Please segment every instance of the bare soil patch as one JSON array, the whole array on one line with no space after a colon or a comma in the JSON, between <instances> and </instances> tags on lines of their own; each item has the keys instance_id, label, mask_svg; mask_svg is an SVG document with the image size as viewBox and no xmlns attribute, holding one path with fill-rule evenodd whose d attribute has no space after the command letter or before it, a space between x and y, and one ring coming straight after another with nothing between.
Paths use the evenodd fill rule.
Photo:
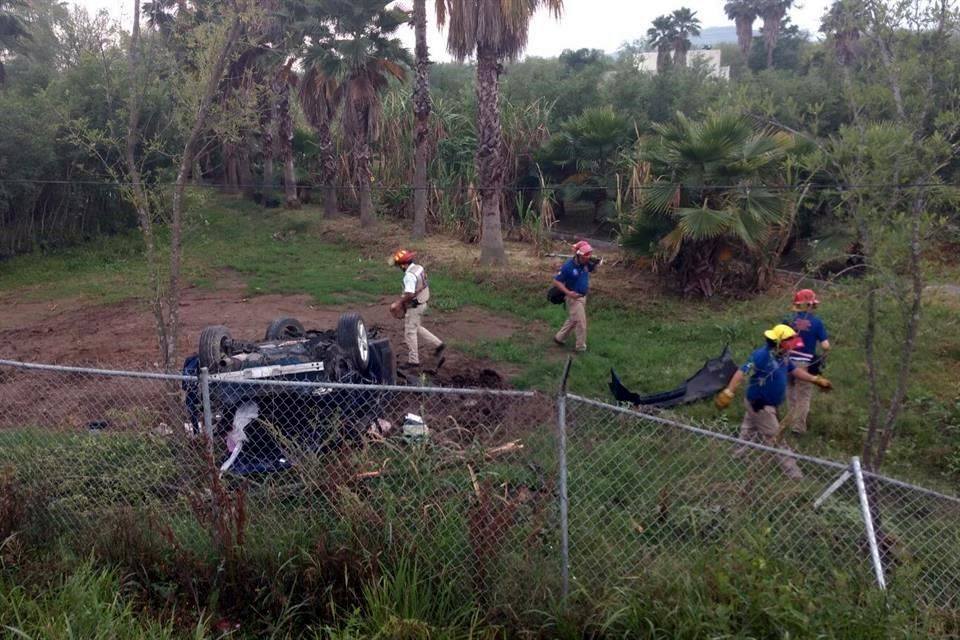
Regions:
<instances>
[{"instance_id":1,"label":"bare soil patch","mask_svg":"<svg viewBox=\"0 0 960 640\"><path fill-rule=\"evenodd\" d=\"M156 334L150 309L141 300L109 305L94 305L78 300L52 302L20 302L8 295L0 307L0 357L16 360L67 365L93 365L105 367L154 370L158 368ZM392 318L387 307L391 298L385 297L373 304L319 308L308 295L249 295L239 280L227 278L226 285L211 289L194 287L185 290L181 304L182 331L178 353L185 355L195 352L201 329L214 324L225 324L235 336L247 339L260 338L271 321L280 316L295 316L309 328L333 328L342 312L359 311L369 326L378 328L382 334L390 337L399 356L404 354L402 323ZM512 319L473 308L463 308L450 312L429 312L425 324L442 339L453 344L507 338L524 326ZM471 358L448 347L444 369L467 381L498 383L483 371L494 371L503 382L509 378L509 372L495 366L490 362Z\"/></svg>"}]
</instances>

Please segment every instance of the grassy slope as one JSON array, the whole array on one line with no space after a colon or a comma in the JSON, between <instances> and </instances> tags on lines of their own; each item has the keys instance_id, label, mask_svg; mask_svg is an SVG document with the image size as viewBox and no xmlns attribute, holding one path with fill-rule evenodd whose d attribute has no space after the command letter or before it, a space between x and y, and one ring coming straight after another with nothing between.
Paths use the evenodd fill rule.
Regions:
<instances>
[{"instance_id":1,"label":"grassy slope","mask_svg":"<svg viewBox=\"0 0 960 640\"><path fill-rule=\"evenodd\" d=\"M226 267L244 277L252 293L308 293L320 304L343 304L360 299L364 303L396 289L396 273L384 265L385 244L403 242L372 238L361 246L339 243L328 233L315 208L298 212L264 211L248 203L228 201L195 193L186 248L186 279L200 286L216 287L218 274ZM757 346L760 331L785 315L787 301L782 292L746 301L691 303L660 295L634 300L596 294L589 303L590 353L577 358L570 388L575 392L607 399L608 369L613 366L628 385L639 391L656 391L674 386L728 342L739 359ZM555 388L563 362L563 352L552 345L547 327L561 324L564 311L543 301L544 283L517 268L505 274L480 271L461 261L440 266L435 259L431 271L435 313L472 305L503 315L529 326L508 339L454 346L509 364L518 371L516 385L547 390ZM889 471L940 483L954 483L960 468L960 395L955 381L960 373L960 334L956 310L944 305L928 305L909 408L887 466ZM107 239L57 254L24 256L5 263L0 275L0 294L33 299L54 299L77 296L104 303L145 295L145 269L136 235ZM867 387L861 353L860 301L853 291L836 286L826 294L822 312L836 347L828 373L838 387L834 394L816 397L810 432L797 443L802 451L843 458L857 453L865 420ZM740 418L739 406L720 416L706 403L682 410L685 416L733 434ZM607 291L617 288L601 270L595 280Z\"/></svg>"}]
</instances>

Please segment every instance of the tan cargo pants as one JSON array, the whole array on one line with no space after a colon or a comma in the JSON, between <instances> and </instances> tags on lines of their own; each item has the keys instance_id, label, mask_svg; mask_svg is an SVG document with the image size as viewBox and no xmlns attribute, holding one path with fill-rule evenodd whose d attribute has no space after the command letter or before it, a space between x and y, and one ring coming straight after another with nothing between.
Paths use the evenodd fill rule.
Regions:
<instances>
[{"instance_id":1,"label":"tan cargo pants","mask_svg":"<svg viewBox=\"0 0 960 640\"><path fill-rule=\"evenodd\" d=\"M408 352L408 363L415 365L420 364L419 353L419 341L423 340L427 345L435 349L441 345L442 341L422 326L422 319L427 307L426 302L414 307L409 307L404 318L404 337Z\"/></svg>"},{"instance_id":2,"label":"tan cargo pants","mask_svg":"<svg viewBox=\"0 0 960 640\"><path fill-rule=\"evenodd\" d=\"M740 439L790 451L789 446L784 443L777 444L777 437L780 431L780 426L775 407L769 406L765 407L759 411L754 411L747 401L746 410L740 431ZM803 474L794 458L786 455L767 454L766 452L757 452L766 455L775 455L782 470L788 477L796 479L802 478ZM742 458L752 449L743 445L734 452L735 457Z\"/></svg>"},{"instance_id":3,"label":"tan cargo pants","mask_svg":"<svg viewBox=\"0 0 960 640\"><path fill-rule=\"evenodd\" d=\"M568 312L568 318L560 330L555 336L555 340L560 343L563 343L571 332L575 332L576 338L576 351L586 351L587 323L585 308L586 297L576 298L567 297L566 304Z\"/></svg>"},{"instance_id":4,"label":"tan cargo pants","mask_svg":"<svg viewBox=\"0 0 960 640\"><path fill-rule=\"evenodd\" d=\"M815 385L811 383L797 379L791 376L787 387L788 413L786 420L788 426L794 433L807 433L807 422L810 410Z\"/></svg>"}]
</instances>

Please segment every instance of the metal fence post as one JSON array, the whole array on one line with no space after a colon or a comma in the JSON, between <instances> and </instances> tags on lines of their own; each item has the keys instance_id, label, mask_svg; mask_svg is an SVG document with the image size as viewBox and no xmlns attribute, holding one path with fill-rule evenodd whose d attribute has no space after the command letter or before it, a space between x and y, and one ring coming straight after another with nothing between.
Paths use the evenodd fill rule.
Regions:
<instances>
[{"instance_id":1,"label":"metal fence post","mask_svg":"<svg viewBox=\"0 0 960 640\"><path fill-rule=\"evenodd\" d=\"M862 514L868 539L871 558L877 583L881 590L886 590L885 579L878 548L872 515L870 509L859 457L852 457L851 464L857 487Z\"/></svg>"},{"instance_id":2,"label":"metal fence post","mask_svg":"<svg viewBox=\"0 0 960 640\"><path fill-rule=\"evenodd\" d=\"M199 382L202 402L203 414L203 426L207 441L207 445L212 453L213 444L213 428L212 424L213 420L211 406L209 382L209 372L207 367L200 368Z\"/></svg>"},{"instance_id":3,"label":"metal fence post","mask_svg":"<svg viewBox=\"0 0 960 640\"><path fill-rule=\"evenodd\" d=\"M573 358L568 357L557 398L557 425L559 474L561 554L562 599L566 601L569 594L569 526L568 514L569 504L567 482L566 418L567 383Z\"/></svg>"}]
</instances>

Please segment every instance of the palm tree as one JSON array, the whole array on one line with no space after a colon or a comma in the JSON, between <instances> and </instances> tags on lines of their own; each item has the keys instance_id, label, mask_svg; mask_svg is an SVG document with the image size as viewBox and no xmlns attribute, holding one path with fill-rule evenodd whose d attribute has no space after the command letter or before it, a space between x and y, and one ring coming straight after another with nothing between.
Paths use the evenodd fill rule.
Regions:
<instances>
[{"instance_id":1,"label":"palm tree","mask_svg":"<svg viewBox=\"0 0 960 640\"><path fill-rule=\"evenodd\" d=\"M763 20L762 32L766 50L767 62L767 68L773 68L773 55L779 36L783 20L788 10L793 5L793 0L758 0L758 14Z\"/></svg>"},{"instance_id":2,"label":"palm tree","mask_svg":"<svg viewBox=\"0 0 960 640\"><path fill-rule=\"evenodd\" d=\"M672 62L671 52L673 48L676 34L671 16L664 15L657 18L652 22L652 27L648 29L647 34L649 44L657 50L656 68L658 73L663 73L671 66Z\"/></svg>"},{"instance_id":3,"label":"palm tree","mask_svg":"<svg viewBox=\"0 0 960 640\"><path fill-rule=\"evenodd\" d=\"M686 67L687 53L691 47L690 37L695 36L700 34L701 23L694 12L687 8L683 7L674 11L671 15L671 21L674 29L673 50L673 61L676 66Z\"/></svg>"},{"instance_id":4,"label":"palm tree","mask_svg":"<svg viewBox=\"0 0 960 640\"><path fill-rule=\"evenodd\" d=\"M176 0L146 0L143 4L143 12L148 26L152 29L162 34L165 38L171 35L175 21L175 17L172 12L173 8L178 5Z\"/></svg>"},{"instance_id":5,"label":"palm tree","mask_svg":"<svg viewBox=\"0 0 960 640\"><path fill-rule=\"evenodd\" d=\"M785 157L794 144L792 138L785 133L755 130L744 116L732 113L712 114L697 123L679 113L672 122L654 125L655 139L641 146L641 157L649 166L654 180L645 191L641 212L636 224L624 234L624 245L655 253L660 265L670 268L677 275L682 291L709 297L715 293L722 276L720 267L723 260L737 250L757 251L788 212L789 198L785 193L766 186L782 179Z\"/></svg>"},{"instance_id":6,"label":"palm tree","mask_svg":"<svg viewBox=\"0 0 960 640\"><path fill-rule=\"evenodd\" d=\"M753 25L758 15L757 0L730 0L725 3L724 8L727 16L735 22L738 42L739 47L745 59L749 56L750 49L752 45L753 37Z\"/></svg>"},{"instance_id":7,"label":"palm tree","mask_svg":"<svg viewBox=\"0 0 960 640\"><path fill-rule=\"evenodd\" d=\"M545 7L558 17L562 13L563 0L436 0L438 24L442 26L449 18L448 51L456 60L461 61L472 55L476 56L477 136L476 165L482 217L481 262L502 264L506 261L501 224L501 206L503 182L502 135L499 104L499 78L502 61L515 59L526 48L530 20L538 8Z\"/></svg>"},{"instance_id":8,"label":"palm tree","mask_svg":"<svg viewBox=\"0 0 960 640\"><path fill-rule=\"evenodd\" d=\"M413 9L413 21L416 41L415 48L415 62L416 76L413 97L413 103L415 119L414 142L414 221L412 234L414 238L423 238L426 233L427 201L427 170L429 150L429 122L432 108L429 83L429 68L430 64L426 30L426 11L425 0L414 0Z\"/></svg>"},{"instance_id":9,"label":"palm tree","mask_svg":"<svg viewBox=\"0 0 960 640\"><path fill-rule=\"evenodd\" d=\"M402 64L410 65L409 55L398 39L392 36L409 18L405 11L387 8L393 3L388 0L327 0L321 3L323 11L332 25L331 36L312 45L305 58L305 67L334 83L336 96L334 104L342 102L341 121L345 138L349 141L352 174L360 196L360 226L372 226L376 221L372 198L372 145L379 136L382 92L388 87L390 78L405 80L406 73Z\"/></svg>"},{"instance_id":10,"label":"palm tree","mask_svg":"<svg viewBox=\"0 0 960 640\"><path fill-rule=\"evenodd\" d=\"M843 67L847 67L853 63L857 56L862 25L864 21L864 8L861 0L836 0L822 19L820 29L834 45L834 50L838 61Z\"/></svg>"},{"instance_id":11,"label":"palm tree","mask_svg":"<svg viewBox=\"0 0 960 640\"><path fill-rule=\"evenodd\" d=\"M12 9L18 8L25 9L29 7L25 0L0 0L0 89L5 85L6 75L5 68L2 62L6 53L20 51L24 41L33 40L26 24Z\"/></svg>"},{"instance_id":12,"label":"palm tree","mask_svg":"<svg viewBox=\"0 0 960 640\"><path fill-rule=\"evenodd\" d=\"M538 163L552 180L562 181L564 188L562 194L564 200L588 202L594 206L594 222L602 222L601 209L610 200L610 192L615 186L615 165L620 149L630 141L632 130L630 122L619 115L610 106L589 108L579 115L564 122L557 133L551 137L538 154Z\"/></svg>"},{"instance_id":13,"label":"palm tree","mask_svg":"<svg viewBox=\"0 0 960 640\"><path fill-rule=\"evenodd\" d=\"M340 97L335 79L327 75L317 66L311 66L305 72L300 84L299 96L301 107L308 122L316 134L319 159L320 181L324 188L324 211L327 218L336 215L338 210L338 199L336 183L337 167L332 129L338 109Z\"/></svg>"}]
</instances>

